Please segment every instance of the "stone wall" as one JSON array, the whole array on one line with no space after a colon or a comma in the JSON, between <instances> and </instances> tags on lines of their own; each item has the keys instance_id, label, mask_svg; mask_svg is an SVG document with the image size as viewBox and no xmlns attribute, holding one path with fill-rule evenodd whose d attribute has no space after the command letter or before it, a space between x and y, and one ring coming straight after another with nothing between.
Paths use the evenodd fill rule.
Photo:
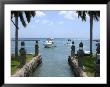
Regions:
<instances>
[{"instance_id":1,"label":"stone wall","mask_svg":"<svg viewBox=\"0 0 110 87\"><path fill-rule=\"evenodd\" d=\"M18 77L29 77L37 67L42 61L41 55L39 55L33 58L32 59L32 60L24 65L23 68L22 68L19 70L13 75L11 76Z\"/></svg>"}]
</instances>

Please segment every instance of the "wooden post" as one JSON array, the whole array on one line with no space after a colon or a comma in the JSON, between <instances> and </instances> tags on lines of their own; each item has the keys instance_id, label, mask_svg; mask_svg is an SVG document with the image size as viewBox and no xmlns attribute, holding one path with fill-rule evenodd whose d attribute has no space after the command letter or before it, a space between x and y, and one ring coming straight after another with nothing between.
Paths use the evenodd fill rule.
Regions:
<instances>
[{"instance_id":1,"label":"wooden post","mask_svg":"<svg viewBox=\"0 0 110 87\"><path fill-rule=\"evenodd\" d=\"M20 62L20 68L22 68L26 63L26 56L25 43L23 42L21 42L21 49L19 50L20 54L19 58Z\"/></svg>"},{"instance_id":2,"label":"wooden post","mask_svg":"<svg viewBox=\"0 0 110 87\"><path fill-rule=\"evenodd\" d=\"M75 55L75 50L74 41L72 41L71 52L71 57L74 57Z\"/></svg>"},{"instance_id":3,"label":"wooden post","mask_svg":"<svg viewBox=\"0 0 110 87\"><path fill-rule=\"evenodd\" d=\"M95 70L95 77L99 77L100 75L100 43L97 43L96 46L97 46L96 51L96 57Z\"/></svg>"},{"instance_id":4,"label":"wooden post","mask_svg":"<svg viewBox=\"0 0 110 87\"><path fill-rule=\"evenodd\" d=\"M38 40L37 42L36 40L35 49L35 56L38 56L39 52Z\"/></svg>"},{"instance_id":5,"label":"wooden post","mask_svg":"<svg viewBox=\"0 0 110 87\"><path fill-rule=\"evenodd\" d=\"M96 51L96 61L99 65L100 59L100 43L97 43L96 46L97 46Z\"/></svg>"},{"instance_id":6,"label":"wooden post","mask_svg":"<svg viewBox=\"0 0 110 87\"><path fill-rule=\"evenodd\" d=\"M80 67L83 71L83 66L84 54L83 48L83 44L82 41L79 45L79 50L77 51L78 57L78 67Z\"/></svg>"}]
</instances>

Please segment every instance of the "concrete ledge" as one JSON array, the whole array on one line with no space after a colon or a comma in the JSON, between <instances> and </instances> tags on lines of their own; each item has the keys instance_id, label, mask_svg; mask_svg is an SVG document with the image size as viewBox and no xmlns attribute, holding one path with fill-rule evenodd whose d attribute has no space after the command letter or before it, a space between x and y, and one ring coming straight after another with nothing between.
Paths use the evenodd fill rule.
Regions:
<instances>
[{"instance_id":1,"label":"concrete ledge","mask_svg":"<svg viewBox=\"0 0 110 87\"><path fill-rule=\"evenodd\" d=\"M23 68L22 68L19 70L13 75L11 76L16 77L29 77L37 67L42 61L41 55L39 55L37 56L32 58L32 60L24 65Z\"/></svg>"},{"instance_id":2,"label":"concrete ledge","mask_svg":"<svg viewBox=\"0 0 110 87\"><path fill-rule=\"evenodd\" d=\"M68 63L69 63L76 77L87 77L86 73L79 67L78 66L78 62L76 58L70 57L68 59Z\"/></svg>"}]
</instances>

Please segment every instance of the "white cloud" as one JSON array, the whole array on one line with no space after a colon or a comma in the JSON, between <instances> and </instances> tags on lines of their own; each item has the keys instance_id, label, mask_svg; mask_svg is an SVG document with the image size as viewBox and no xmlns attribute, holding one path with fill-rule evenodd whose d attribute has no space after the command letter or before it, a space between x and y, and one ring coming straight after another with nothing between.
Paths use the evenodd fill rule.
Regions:
<instances>
[{"instance_id":1,"label":"white cloud","mask_svg":"<svg viewBox=\"0 0 110 87\"><path fill-rule=\"evenodd\" d=\"M60 10L59 15L65 16L63 17L70 20L74 20L78 18L78 13L77 15L76 11L61 11ZM87 16L87 20L89 20L89 15L87 13L86 18ZM81 18L80 17L80 19L81 19Z\"/></svg>"},{"instance_id":2,"label":"white cloud","mask_svg":"<svg viewBox=\"0 0 110 87\"><path fill-rule=\"evenodd\" d=\"M43 21L42 19L42 23L45 24L49 23L49 20L44 19Z\"/></svg>"},{"instance_id":3,"label":"white cloud","mask_svg":"<svg viewBox=\"0 0 110 87\"><path fill-rule=\"evenodd\" d=\"M68 12L66 11L60 11L59 13L60 15L65 14Z\"/></svg>"},{"instance_id":4,"label":"white cloud","mask_svg":"<svg viewBox=\"0 0 110 87\"><path fill-rule=\"evenodd\" d=\"M65 22L61 21L60 20L59 24L63 24Z\"/></svg>"},{"instance_id":5,"label":"white cloud","mask_svg":"<svg viewBox=\"0 0 110 87\"><path fill-rule=\"evenodd\" d=\"M40 20L36 19L38 20L35 20L35 23L40 23Z\"/></svg>"},{"instance_id":6,"label":"white cloud","mask_svg":"<svg viewBox=\"0 0 110 87\"><path fill-rule=\"evenodd\" d=\"M78 18L78 13L77 15L76 11L61 11L60 10L59 15L65 16L63 17L70 20L76 20L74 19Z\"/></svg>"},{"instance_id":7,"label":"white cloud","mask_svg":"<svg viewBox=\"0 0 110 87\"><path fill-rule=\"evenodd\" d=\"M43 20L42 21L43 24L53 25L54 23L50 20L45 19Z\"/></svg>"},{"instance_id":8,"label":"white cloud","mask_svg":"<svg viewBox=\"0 0 110 87\"><path fill-rule=\"evenodd\" d=\"M36 16L38 17L42 17L46 15L44 12L40 11L36 11Z\"/></svg>"},{"instance_id":9,"label":"white cloud","mask_svg":"<svg viewBox=\"0 0 110 87\"><path fill-rule=\"evenodd\" d=\"M50 21L49 25L53 25L55 23L51 22Z\"/></svg>"},{"instance_id":10,"label":"white cloud","mask_svg":"<svg viewBox=\"0 0 110 87\"><path fill-rule=\"evenodd\" d=\"M59 15L65 16L63 17L70 20L76 20L74 19L79 17L78 16L76 12L74 11L61 11L60 10Z\"/></svg>"},{"instance_id":11,"label":"white cloud","mask_svg":"<svg viewBox=\"0 0 110 87\"><path fill-rule=\"evenodd\" d=\"M89 15L87 14L86 16L88 20L89 16Z\"/></svg>"}]
</instances>

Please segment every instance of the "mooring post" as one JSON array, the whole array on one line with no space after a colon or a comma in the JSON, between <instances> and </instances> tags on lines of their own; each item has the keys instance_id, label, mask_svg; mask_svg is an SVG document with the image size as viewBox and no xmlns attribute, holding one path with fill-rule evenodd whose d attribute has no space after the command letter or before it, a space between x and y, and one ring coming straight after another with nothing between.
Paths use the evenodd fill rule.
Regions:
<instances>
[{"instance_id":1,"label":"mooring post","mask_svg":"<svg viewBox=\"0 0 110 87\"><path fill-rule=\"evenodd\" d=\"M37 42L36 40L35 49L35 56L38 56L39 52L38 40Z\"/></svg>"},{"instance_id":2,"label":"mooring post","mask_svg":"<svg viewBox=\"0 0 110 87\"><path fill-rule=\"evenodd\" d=\"M20 64L20 68L22 68L26 63L26 55L25 44L23 40L21 43L21 49L19 50L20 56L19 55Z\"/></svg>"},{"instance_id":3,"label":"mooring post","mask_svg":"<svg viewBox=\"0 0 110 87\"><path fill-rule=\"evenodd\" d=\"M100 43L97 43L96 46L97 46L96 51L96 57L95 70L95 77L99 77L100 75Z\"/></svg>"},{"instance_id":4,"label":"mooring post","mask_svg":"<svg viewBox=\"0 0 110 87\"><path fill-rule=\"evenodd\" d=\"M83 66L84 54L83 47L83 43L81 41L79 45L79 50L77 51L78 59L78 67L80 67L83 71Z\"/></svg>"},{"instance_id":5,"label":"mooring post","mask_svg":"<svg viewBox=\"0 0 110 87\"><path fill-rule=\"evenodd\" d=\"M100 43L97 43L96 46L97 46L96 51L96 60L97 64L100 64Z\"/></svg>"},{"instance_id":6,"label":"mooring post","mask_svg":"<svg viewBox=\"0 0 110 87\"><path fill-rule=\"evenodd\" d=\"M75 55L75 50L74 41L72 41L71 52L71 57L74 57Z\"/></svg>"}]
</instances>

